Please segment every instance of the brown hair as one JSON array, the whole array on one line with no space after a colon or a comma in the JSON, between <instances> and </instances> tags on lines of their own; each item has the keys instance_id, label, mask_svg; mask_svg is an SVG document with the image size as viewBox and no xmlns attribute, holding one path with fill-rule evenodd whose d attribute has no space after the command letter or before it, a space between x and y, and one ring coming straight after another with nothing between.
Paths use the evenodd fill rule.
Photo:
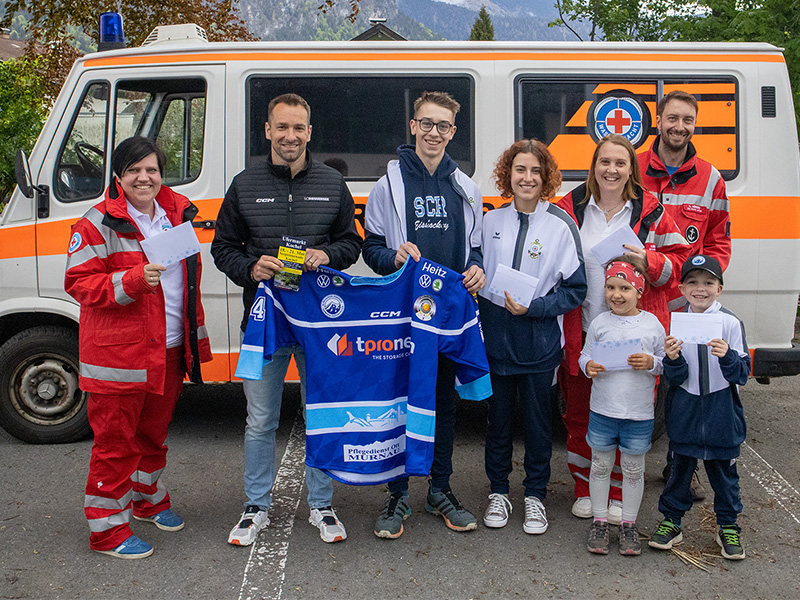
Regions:
<instances>
[{"instance_id":1,"label":"brown hair","mask_svg":"<svg viewBox=\"0 0 800 600\"><path fill-rule=\"evenodd\" d=\"M590 196L594 196L596 202L600 197L600 189L595 177L596 164L600 150L604 144L609 143L615 144L621 146L627 150L631 167L631 172L622 194L624 201L633 200L643 188L641 174L635 151L630 141L618 134L609 134L601 139L598 143L593 155L589 173L586 182L587 191L585 197L581 202L588 202Z\"/></svg>"},{"instance_id":2,"label":"brown hair","mask_svg":"<svg viewBox=\"0 0 800 600\"><path fill-rule=\"evenodd\" d=\"M497 161L492 176L502 197L509 198L513 196L511 185L511 171L514 158L519 154L532 154L538 161L540 165L543 184L539 201L547 201L554 197L562 183L562 176L555 159L543 143L535 139L525 139L516 142L503 152Z\"/></svg>"},{"instance_id":3,"label":"brown hair","mask_svg":"<svg viewBox=\"0 0 800 600\"><path fill-rule=\"evenodd\" d=\"M310 124L310 117L311 109L307 101L297 94L291 93L287 93L276 97L271 100L268 106L268 121L271 117L274 109L278 104L285 104L289 106L301 106L306 110L308 117L308 121Z\"/></svg>"},{"instance_id":4,"label":"brown hair","mask_svg":"<svg viewBox=\"0 0 800 600\"><path fill-rule=\"evenodd\" d=\"M432 103L451 111L454 116L460 111L460 105L449 93L443 92L436 92L424 91L414 103L413 107L415 116L422 105L426 103Z\"/></svg>"},{"instance_id":5,"label":"brown hair","mask_svg":"<svg viewBox=\"0 0 800 600\"><path fill-rule=\"evenodd\" d=\"M608 266L608 265L614 262L623 262L629 264L641 273L645 281L646 287L653 285L647 273L647 267L645 262L637 256L630 254L628 255L621 255L613 258L603 265L604 271Z\"/></svg>"},{"instance_id":6,"label":"brown hair","mask_svg":"<svg viewBox=\"0 0 800 600\"><path fill-rule=\"evenodd\" d=\"M676 100L684 102L692 106L696 115L698 112L698 102L694 96L681 90L674 90L663 96L659 101L657 105L657 115L661 117L667 103L673 100Z\"/></svg>"}]
</instances>

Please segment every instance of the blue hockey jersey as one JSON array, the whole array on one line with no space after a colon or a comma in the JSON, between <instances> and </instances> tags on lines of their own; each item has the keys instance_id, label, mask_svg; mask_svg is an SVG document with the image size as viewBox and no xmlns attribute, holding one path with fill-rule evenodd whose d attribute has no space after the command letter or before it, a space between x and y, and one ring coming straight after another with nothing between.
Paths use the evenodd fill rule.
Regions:
<instances>
[{"instance_id":1,"label":"blue hockey jersey","mask_svg":"<svg viewBox=\"0 0 800 600\"><path fill-rule=\"evenodd\" d=\"M270 281L260 283L250 314L235 375L243 379L260 379L263 366L279 347L299 343L306 354L306 464L323 470L344 483L361 485L382 483L404 475L428 475L432 464L435 423L435 390L439 352L458 363L456 389L463 399L480 400L492 395L488 367L476 300L464 289L462 275L423 258L418 263L409 259L402 269L386 277L355 277L325 267L303 275L299 292L276 289Z\"/></svg>"}]
</instances>

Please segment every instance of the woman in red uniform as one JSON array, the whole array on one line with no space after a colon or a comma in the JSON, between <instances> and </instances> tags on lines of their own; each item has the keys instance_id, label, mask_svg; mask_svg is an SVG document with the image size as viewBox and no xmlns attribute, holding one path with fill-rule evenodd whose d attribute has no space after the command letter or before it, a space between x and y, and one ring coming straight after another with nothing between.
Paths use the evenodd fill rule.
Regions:
<instances>
[{"instance_id":1,"label":"woman in red uniform","mask_svg":"<svg viewBox=\"0 0 800 600\"><path fill-rule=\"evenodd\" d=\"M130 515L168 532L183 529L183 520L170 509L170 497L159 477L166 464L166 435L186 372L194 382L202 382L199 363L211 360L210 344L205 329L199 290L201 264L198 254L167 266L149 263L139 242L194 218L198 210L186 198L161 184L166 156L154 141L139 136L123 141L113 152L111 163L115 177L101 202L87 212L73 227L68 251L65 290L80 303L80 388L89 393L88 414L94 437L84 508L90 527L90 548L120 558L145 558L154 552L151 546L134 535L130 527Z\"/></svg>"},{"instance_id":2,"label":"woman in red uniform","mask_svg":"<svg viewBox=\"0 0 800 600\"><path fill-rule=\"evenodd\" d=\"M585 440L588 426L591 382L578 368L578 359L589 324L599 314L608 310L604 300L605 270L590 249L623 226L630 226L645 248L628 247L628 251L644 261L652 286L648 286L639 303L639 308L655 314L668 332L669 324L666 291L679 274L681 265L689 256L690 248L672 219L653 194L644 190L634 148L627 139L619 135L608 135L600 141L594 153L587 181L560 200L557 204L571 215L579 227L586 269L587 293L583 305L564 316L565 358L557 375L566 403L565 423L567 430L568 466L573 476L575 500L572 509L574 515L583 518L592 518L588 480L591 463L591 451ZM612 475L608 521L617 525L621 517L621 474L617 458L617 464Z\"/></svg>"}]
</instances>

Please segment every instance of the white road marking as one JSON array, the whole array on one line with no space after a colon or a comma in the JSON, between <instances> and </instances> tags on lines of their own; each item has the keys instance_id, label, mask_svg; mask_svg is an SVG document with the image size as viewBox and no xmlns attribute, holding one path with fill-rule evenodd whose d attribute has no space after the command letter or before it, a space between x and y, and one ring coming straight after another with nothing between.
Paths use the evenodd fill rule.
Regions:
<instances>
[{"instance_id":1,"label":"white road marking","mask_svg":"<svg viewBox=\"0 0 800 600\"><path fill-rule=\"evenodd\" d=\"M746 459L737 463L754 478L761 486L791 517L796 523L800 524L800 519L797 512L800 507L800 493L771 465L747 443L742 443L742 458Z\"/></svg>"},{"instance_id":2,"label":"white road marking","mask_svg":"<svg viewBox=\"0 0 800 600\"><path fill-rule=\"evenodd\" d=\"M245 568L238 598L242 600L279 600L282 594L289 544L304 481L305 461L305 426L301 411L298 410L284 454L278 469L272 493L273 502L270 510L271 524L261 532L253 545Z\"/></svg>"}]
</instances>

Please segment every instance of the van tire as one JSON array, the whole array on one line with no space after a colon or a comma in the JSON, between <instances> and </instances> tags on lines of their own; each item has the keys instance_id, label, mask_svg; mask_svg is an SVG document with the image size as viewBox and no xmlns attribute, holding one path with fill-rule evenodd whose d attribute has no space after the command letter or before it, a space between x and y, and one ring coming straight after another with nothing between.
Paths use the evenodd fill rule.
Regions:
<instances>
[{"instance_id":1,"label":"van tire","mask_svg":"<svg viewBox=\"0 0 800 600\"><path fill-rule=\"evenodd\" d=\"M21 440L31 443L61 443L72 442L85 438L91 433L87 413L87 395L78 388L79 363L78 356L78 336L77 329L49 326L40 326L25 330L13 336L0 347L0 424L7 432Z\"/></svg>"}]
</instances>

